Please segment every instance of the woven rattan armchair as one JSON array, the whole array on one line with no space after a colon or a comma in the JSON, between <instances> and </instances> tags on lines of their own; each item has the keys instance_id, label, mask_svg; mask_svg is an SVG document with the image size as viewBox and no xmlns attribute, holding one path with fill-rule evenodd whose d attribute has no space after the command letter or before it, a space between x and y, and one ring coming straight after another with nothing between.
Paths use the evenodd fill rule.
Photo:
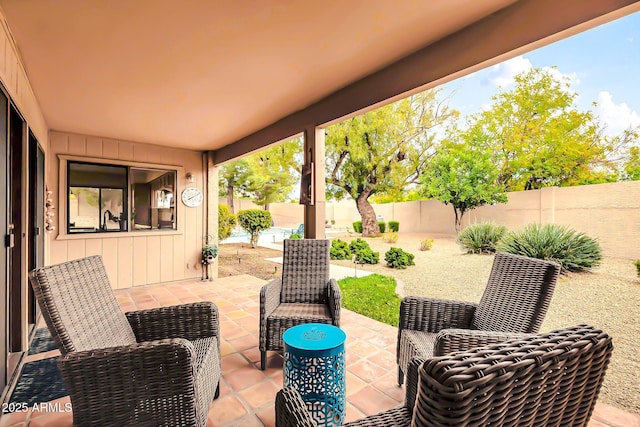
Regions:
<instances>
[{"instance_id":1,"label":"woven rattan armchair","mask_svg":"<svg viewBox=\"0 0 640 427\"><path fill-rule=\"evenodd\" d=\"M58 364L72 403L74 426L205 426L210 404L218 394L221 373L219 343L218 309L211 301L123 313L112 291L101 257L93 256L35 270L30 275L30 280L47 325L61 353Z\"/></svg>"},{"instance_id":2,"label":"woven rattan armchair","mask_svg":"<svg viewBox=\"0 0 640 427\"><path fill-rule=\"evenodd\" d=\"M534 335L429 359L412 359L407 375L407 391L405 404L400 407L344 425L349 426L411 426L415 427L458 426L526 426L530 427L565 426L579 427L587 426L595 405L613 349L612 339L605 333L589 325L580 325L540 335ZM277 392L275 406L277 427L310 427L316 425L297 391L289 387Z\"/></svg>"},{"instance_id":3,"label":"woven rattan armchair","mask_svg":"<svg viewBox=\"0 0 640 427\"><path fill-rule=\"evenodd\" d=\"M282 278L273 280L262 287L260 294L259 348L261 353L261 369L265 370L267 351L283 351L282 335L286 329L303 323L322 323L340 326L341 295L340 290L335 280L329 278L329 259L330 241L325 239L302 239L298 240L286 239L284 244Z\"/></svg>"},{"instance_id":4,"label":"woven rattan armchair","mask_svg":"<svg viewBox=\"0 0 640 427\"><path fill-rule=\"evenodd\" d=\"M398 384L402 384L409 361L414 357L427 358L446 354L450 352L502 341L522 334L537 333L547 312L560 270L558 263L504 253L496 253L486 288L479 304L459 301L444 300L420 297L406 297L401 301L397 347Z\"/></svg>"}]
</instances>

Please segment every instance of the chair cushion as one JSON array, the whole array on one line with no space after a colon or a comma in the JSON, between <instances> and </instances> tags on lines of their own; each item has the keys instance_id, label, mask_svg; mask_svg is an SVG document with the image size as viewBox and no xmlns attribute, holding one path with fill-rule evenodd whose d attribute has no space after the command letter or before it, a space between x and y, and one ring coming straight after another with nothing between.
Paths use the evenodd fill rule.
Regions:
<instances>
[{"instance_id":1,"label":"chair cushion","mask_svg":"<svg viewBox=\"0 0 640 427\"><path fill-rule=\"evenodd\" d=\"M332 319L329 307L325 304L281 303L267 319L267 349L274 351L284 349L282 339L282 335L286 329L300 324L311 323L317 323L332 324Z\"/></svg>"},{"instance_id":2,"label":"chair cushion","mask_svg":"<svg viewBox=\"0 0 640 427\"><path fill-rule=\"evenodd\" d=\"M433 356L434 347L435 343L436 333L432 333L405 329L401 333L400 344L399 342L400 349L399 356L400 354L399 366L406 375L409 361L413 358L418 356L422 358L429 358Z\"/></svg>"}]
</instances>

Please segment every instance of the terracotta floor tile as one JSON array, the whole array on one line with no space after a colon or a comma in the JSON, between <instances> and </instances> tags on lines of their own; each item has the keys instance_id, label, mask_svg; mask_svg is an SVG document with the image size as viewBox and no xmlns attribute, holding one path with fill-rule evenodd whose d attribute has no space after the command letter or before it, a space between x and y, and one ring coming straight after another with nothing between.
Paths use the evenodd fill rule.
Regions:
<instances>
[{"instance_id":1,"label":"terracotta floor tile","mask_svg":"<svg viewBox=\"0 0 640 427\"><path fill-rule=\"evenodd\" d=\"M258 341L256 337L248 334L241 337L233 339L227 341L239 352L241 352L250 348L254 347L258 345Z\"/></svg>"},{"instance_id":2,"label":"terracotta floor tile","mask_svg":"<svg viewBox=\"0 0 640 427\"><path fill-rule=\"evenodd\" d=\"M397 376L395 372L385 375L373 382L372 385L377 389L398 402L399 403L403 403L405 396L405 387L397 386Z\"/></svg>"},{"instance_id":3,"label":"terracotta floor tile","mask_svg":"<svg viewBox=\"0 0 640 427\"><path fill-rule=\"evenodd\" d=\"M246 366L232 372L232 374L226 376L226 380L233 391L239 391L258 383L268 378L264 372L252 366Z\"/></svg>"},{"instance_id":4,"label":"terracotta floor tile","mask_svg":"<svg viewBox=\"0 0 640 427\"><path fill-rule=\"evenodd\" d=\"M363 360L359 362L352 365L348 368L350 372L356 375L361 379L369 383L371 383L386 374L389 371L367 360Z\"/></svg>"},{"instance_id":5,"label":"terracotta floor tile","mask_svg":"<svg viewBox=\"0 0 640 427\"><path fill-rule=\"evenodd\" d=\"M240 368L246 367L248 365L248 361L239 353L233 353L222 357L222 371L223 375L225 375Z\"/></svg>"},{"instance_id":6,"label":"terracotta floor tile","mask_svg":"<svg viewBox=\"0 0 640 427\"><path fill-rule=\"evenodd\" d=\"M395 353L391 353L387 351L383 350L376 353L374 353L366 359L372 362L379 366L388 370L396 370L397 367L396 362L396 358Z\"/></svg>"},{"instance_id":7,"label":"terracotta floor tile","mask_svg":"<svg viewBox=\"0 0 640 427\"><path fill-rule=\"evenodd\" d=\"M592 416L592 420L596 420L605 424L611 427L640 427L640 415L629 413L609 405L602 403L597 403Z\"/></svg>"},{"instance_id":8,"label":"terracotta floor tile","mask_svg":"<svg viewBox=\"0 0 640 427\"><path fill-rule=\"evenodd\" d=\"M27 420L30 410L22 411L0 414L0 427L7 427L19 424L24 422Z\"/></svg>"},{"instance_id":9,"label":"terracotta floor tile","mask_svg":"<svg viewBox=\"0 0 640 427\"><path fill-rule=\"evenodd\" d=\"M367 386L358 392L349 397L349 402L366 415L372 415L392 408L398 406L398 402L382 393L371 386Z\"/></svg>"},{"instance_id":10,"label":"terracotta floor tile","mask_svg":"<svg viewBox=\"0 0 640 427\"><path fill-rule=\"evenodd\" d=\"M346 377L346 389L347 397L359 391L363 388L369 384L364 381L357 376L347 370Z\"/></svg>"},{"instance_id":11,"label":"terracotta floor tile","mask_svg":"<svg viewBox=\"0 0 640 427\"><path fill-rule=\"evenodd\" d=\"M352 422L360 419L365 417L366 415L361 411L357 408L348 402L347 401L346 408L346 412L345 423Z\"/></svg>"},{"instance_id":12,"label":"terracotta floor tile","mask_svg":"<svg viewBox=\"0 0 640 427\"><path fill-rule=\"evenodd\" d=\"M360 340L356 340L355 342L346 345L347 353L354 353L359 355L365 357L374 353L380 349L366 341Z\"/></svg>"},{"instance_id":13,"label":"terracotta floor tile","mask_svg":"<svg viewBox=\"0 0 640 427\"><path fill-rule=\"evenodd\" d=\"M208 416L208 421L210 421L216 426L220 426L238 419L248 414L248 411L240 400L234 395L227 395L214 401L210 408Z\"/></svg>"},{"instance_id":14,"label":"terracotta floor tile","mask_svg":"<svg viewBox=\"0 0 640 427\"><path fill-rule=\"evenodd\" d=\"M29 423L29 427L73 427L73 416L71 412L54 412L52 413L47 413L33 419Z\"/></svg>"},{"instance_id":15,"label":"terracotta floor tile","mask_svg":"<svg viewBox=\"0 0 640 427\"><path fill-rule=\"evenodd\" d=\"M275 427L275 408L272 406L268 406L270 407L260 410L256 414L265 427Z\"/></svg>"},{"instance_id":16,"label":"terracotta floor tile","mask_svg":"<svg viewBox=\"0 0 640 427\"><path fill-rule=\"evenodd\" d=\"M259 346L255 346L242 351L242 353L248 360L252 362L257 363L260 361L260 351L258 347Z\"/></svg>"},{"instance_id":17,"label":"terracotta floor tile","mask_svg":"<svg viewBox=\"0 0 640 427\"><path fill-rule=\"evenodd\" d=\"M265 380L239 392L239 393L248 404L253 408L258 408L270 402L274 402L276 393L279 389L269 380Z\"/></svg>"}]
</instances>

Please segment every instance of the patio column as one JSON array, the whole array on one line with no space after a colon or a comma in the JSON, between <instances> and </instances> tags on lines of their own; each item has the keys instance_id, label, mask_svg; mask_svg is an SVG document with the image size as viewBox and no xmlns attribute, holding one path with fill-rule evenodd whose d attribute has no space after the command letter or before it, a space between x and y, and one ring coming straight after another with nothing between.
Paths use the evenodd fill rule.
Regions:
<instances>
[{"instance_id":1,"label":"patio column","mask_svg":"<svg viewBox=\"0 0 640 427\"><path fill-rule=\"evenodd\" d=\"M311 176L311 188L312 192L310 202L304 206L304 237L308 238L321 239L325 238L325 207L326 203L325 194L325 136L323 128L313 127L307 127L304 132L304 166L312 171Z\"/></svg>"},{"instance_id":2,"label":"patio column","mask_svg":"<svg viewBox=\"0 0 640 427\"><path fill-rule=\"evenodd\" d=\"M215 165L214 158L214 154L212 151L208 151L206 155L206 194L207 206L206 213L207 217L206 224L206 233L212 237L211 243L219 244L218 239L218 197L219 185L218 181L219 175L219 168ZM209 267L211 276L217 279L218 275L218 260L216 256L215 262Z\"/></svg>"}]
</instances>

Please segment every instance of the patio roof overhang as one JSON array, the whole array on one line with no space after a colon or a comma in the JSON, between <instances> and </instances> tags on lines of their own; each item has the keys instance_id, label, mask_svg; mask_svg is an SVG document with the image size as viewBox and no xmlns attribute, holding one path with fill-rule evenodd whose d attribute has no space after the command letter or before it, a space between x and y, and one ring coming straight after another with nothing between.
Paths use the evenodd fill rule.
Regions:
<instances>
[{"instance_id":1,"label":"patio roof overhang","mask_svg":"<svg viewBox=\"0 0 640 427\"><path fill-rule=\"evenodd\" d=\"M215 163L221 163L269 145L316 126L326 124L419 90L431 87L532 49L639 10L639 0L509 0L389 1L385 0L302 2L274 1L153 1L113 2L106 0L29 0L0 0L28 76L49 129L214 152Z\"/></svg>"}]
</instances>

